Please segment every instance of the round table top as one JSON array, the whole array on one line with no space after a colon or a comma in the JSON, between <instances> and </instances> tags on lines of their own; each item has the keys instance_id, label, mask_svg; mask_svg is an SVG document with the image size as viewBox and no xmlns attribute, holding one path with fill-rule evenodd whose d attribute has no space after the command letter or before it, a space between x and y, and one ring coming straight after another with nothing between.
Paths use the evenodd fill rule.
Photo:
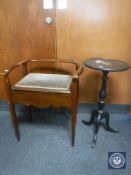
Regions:
<instances>
[{"instance_id":1,"label":"round table top","mask_svg":"<svg viewBox=\"0 0 131 175\"><path fill-rule=\"evenodd\" d=\"M127 63L122 61L110 59L98 58L91 58L85 61L85 66L86 66L93 69L103 71L112 72L116 72L128 70L130 67L131 66Z\"/></svg>"}]
</instances>

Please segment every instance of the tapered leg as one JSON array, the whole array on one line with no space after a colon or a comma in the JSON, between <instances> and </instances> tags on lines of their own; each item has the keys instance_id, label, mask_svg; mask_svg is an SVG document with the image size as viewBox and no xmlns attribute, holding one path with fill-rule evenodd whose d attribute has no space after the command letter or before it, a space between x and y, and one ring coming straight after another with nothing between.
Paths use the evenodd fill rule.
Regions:
<instances>
[{"instance_id":1,"label":"tapered leg","mask_svg":"<svg viewBox=\"0 0 131 175\"><path fill-rule=\"evenodd\" d=\"M72 110L72 146L74 146L75 142L75 134L76 120L76 111L77 111L75 106Z\"/></svg>"},{"instance_id":2,"label":"tapered leg","mask_svg":"<svg viewBox=\"0 0 131 175\"><path fill-rule=\"evenodd\" d=\"M76 124L77 112L77 108L78 96L78 92L79 80L77 79L73 79L72 87L71 88L72 92L71 99L71 106L72 120L72 145L74 148L75 140L75 132Z\"/></svg>"},{"instance_id":3,"label":"tapered leg","mask_svg":"<svg viewBox=\"0 0 131 175\"><path fill-rule=\"evenodd\" d=\"M14 128L15 129L15 133L17 140L20 140L20 137L18 125L16 116L15 107L13 103L11 102L9 102L9 107L11 115Z\"/></svg>"},{"instance_id":4,"label":"tapered leg","mask_svg":"<svg viewBox=\"0 0 131 175\"><path fill-rule=\"evenodd\" d=\"M32 115L31 106L28 106L28 117L29 121L32 121Z\"/></svg>"},{"instance_id":5,"label":"tapered leg","mask_svg":"<svg viewBox=\"0 0 131 175\"><path fill-rule=\"evenodd\" d=\"M95 128L94 137L92 142L91 147L94 148L96 144L98 132L100 124L101 115L99 113L96 119Z\"/></svg>"}]
</instances>

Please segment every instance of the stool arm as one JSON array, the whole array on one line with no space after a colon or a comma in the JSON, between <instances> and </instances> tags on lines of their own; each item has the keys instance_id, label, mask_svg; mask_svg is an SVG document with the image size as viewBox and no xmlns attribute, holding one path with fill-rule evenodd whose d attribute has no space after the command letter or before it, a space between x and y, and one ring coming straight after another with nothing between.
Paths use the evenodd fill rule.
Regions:
<instances>
[{"instance_id":1,"label":"stool arm","mask_svg":"<svg viewBox=\"0 0 131 175\"><path fill-rule=\"evenodd\" d=\"M46 60L48 59L41 60L37 60L33 59L29 61L34 62L50 62L54 63L52 62L56 63L54 62L59 63L68 63L74 65L76 67L76 71L74 72L72 76L74 77L72 78L78 78L80 74L81 75L83 71L83 65L82 67L79 63L72 60L57 59L55 60L56 59L52 59Z\"/></svg>"},{"instance_id":2,"label":"stool arm","mask_svg":"<svg viewBox=\"0 0 131 175\"><path fill-rule=\"evenodd\" d=\"M24 60L20 62L11 66L7 69L6 68L2 74L5 76L9 76L7 75L16 68L16 67L25 65L26 64L30 61L28 60Z\"/></svg>"},{"instance_id":3,"label":"stool arm","mask_svg":"<svg viewBox=\"0 0 131 175\"><path fill-rule=\"evenodd\" d=\"M77 69L73 75L73 79L77 79L83 72L84 69L82 65L81 67L81 65L77 63Z\"/></svg>"}]
</instances>

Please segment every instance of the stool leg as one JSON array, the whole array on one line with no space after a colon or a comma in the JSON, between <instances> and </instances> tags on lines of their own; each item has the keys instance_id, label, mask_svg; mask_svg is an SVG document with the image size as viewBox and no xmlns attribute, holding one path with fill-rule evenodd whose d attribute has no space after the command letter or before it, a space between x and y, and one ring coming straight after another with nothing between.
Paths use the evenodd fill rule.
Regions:
<instances>
[{"instance_id":1,"label":"stool leg","mask_svg":"<svg viewBox=\"0 0 131 175\"><path fill-rule=\"evenodd\" d=\"M15 133L17 140L20 140L20 137L18 125L16 116L15 107L13 103L11 102L9 102L9 107L11 115L14 128L15 129Z\"/></svg>"},{"instance_id":2,"label":"stool leg","mask_svg":"<svg viewBox=\"0 0 131 175\"><path fill-rule=\"evenodd\" d=\"M72 109L72 145L74 148L75 140L75 134L76 120L76 110L74 109Z\"/></svg>"},{"instance_id":3,"label":"stool leg","mask_svg":"<svg viewBox=\"0 0 131 175\"><path fill-rule=\"evenodd\" d=\"M32 121L32 115L31 106L28 106L28 117L29 121Z\"/></svg>"},{"instance_id":4,"label":"stool leg","mask_svg":"<svg viewBox=\"0 0 131 175\"><path fill-rule=\"evenodd\" d=\"M78 95L78 89L79 81L76 79L74 79L72 84L72 88L70 89L72 89L71 102L71 106L72 120L72 145L74 148L75 140L75 133L76 123L77 113L77 109Z\"/></svg>"}]
</instances>

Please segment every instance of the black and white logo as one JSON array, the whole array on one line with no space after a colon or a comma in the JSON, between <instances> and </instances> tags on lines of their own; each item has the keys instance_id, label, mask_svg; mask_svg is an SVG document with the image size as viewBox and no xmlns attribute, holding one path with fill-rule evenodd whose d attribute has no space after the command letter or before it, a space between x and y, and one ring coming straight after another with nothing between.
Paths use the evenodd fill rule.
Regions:
<instances>
[{"instance_id":1,"label":"black and white logo","mask_svg":"<svg viewBox=\"0 0 131 175\"><path fill-rule=\"evenodd\" d=\"M108 155L108 168L111 169L125 169L126 165L126 153L124 152L109 152Z\"/></svg>"}]
</instances>

